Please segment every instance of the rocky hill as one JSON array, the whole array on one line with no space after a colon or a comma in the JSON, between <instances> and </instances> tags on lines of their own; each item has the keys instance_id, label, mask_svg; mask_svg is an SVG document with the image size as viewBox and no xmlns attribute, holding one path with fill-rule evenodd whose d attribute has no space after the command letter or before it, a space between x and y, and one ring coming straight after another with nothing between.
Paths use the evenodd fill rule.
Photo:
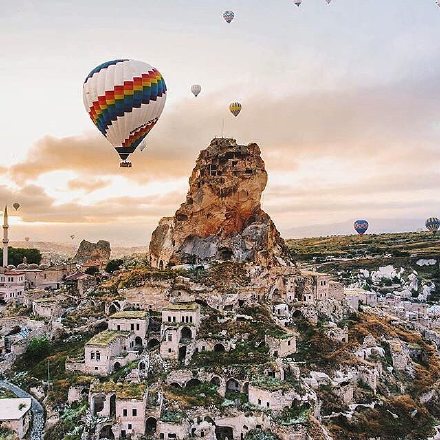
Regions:
<instances>
[{"instance_id":1,"label":"rocky hill","mask_svg":"<svg viewBox=\"0 0 440 440\"><path fill-rule=\"evenodd\" d=\"M110 258L111 252L110 243L104 240L100 240L96 243L92 243L86 240L82 240L75 256L74 260L80 263L84 263L90 261L98 261L103 263L107 262Z\"/></svg>"},{"instance_id":2,"label":"rocky hill","mask_svg":"<svg viewBox=\"0 0 440 440\"><path fill-rule=\"evenodd\" d=\"M261 196L267 184L267 175L259 146L254 143L247 145L238 145L234 139L217 138L212 140L208 148L201 151L189 181L190 187L185 200L173 217L164 217L154 232L150 244L150 259L153 267L165 267L171 265L216 261L253 262L262 266L285 265L288 260L285 244L271 219L261 208Z\"/></svg>"}]
</instances>

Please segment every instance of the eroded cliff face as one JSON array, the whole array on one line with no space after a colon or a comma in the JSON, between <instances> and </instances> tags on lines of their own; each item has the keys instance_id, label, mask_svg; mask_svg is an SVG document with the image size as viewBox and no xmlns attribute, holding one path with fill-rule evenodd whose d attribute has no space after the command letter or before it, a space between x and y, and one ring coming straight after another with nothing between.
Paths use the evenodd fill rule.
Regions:
<instances>
[{"instance_id":1,"label":"eroded cliff face","mask_svg":"<svg viewBox=\"0 0 440 440\"><path fill-rule=\"evenodd\" d=\"M184 202L173 216L163 218L154 232L150 244L150 259L153 267L165 267L178 264L220 261L252 262L265 266L289 264L285 244L271 219L261 208L261 196L267 184L267 174L258 144L238 145L234 139L212 139L208 148L201 151L189 181L190 187Z\"/></svg>"},{"instance_id":2,"label":"eroded cliff face","mask_svg":"<svg viewBox=\"0 0 440 440\"><path fill-rule=\"evenodd\" d=\"M82 240L80 244L76 254L73 260L81 263L85 263L91 261L96 261L102 263L106 263L109 259L111 254L111 250L110 243L104 240L99 240L96 244L85 240Z\"/></svg>"}]
</instances>

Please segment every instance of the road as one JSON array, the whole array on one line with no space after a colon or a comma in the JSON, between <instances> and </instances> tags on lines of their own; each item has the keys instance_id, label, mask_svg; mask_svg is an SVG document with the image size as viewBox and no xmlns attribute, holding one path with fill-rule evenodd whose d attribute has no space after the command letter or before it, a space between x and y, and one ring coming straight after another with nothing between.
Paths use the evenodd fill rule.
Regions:
<instances>
[{"instance_id":1,"label":"road","mask_svg":"<svg viewBox=\"0 0 440 440\"><path fill-rule=\"evenodd\" d=\"M42 406L38 400L28 393L17 386L9 382L4 380L0 380L0 387L8 390L14 393L17 397L24 398L31 398L31 409L33 416L31 431L31 440L43 440L43 436L45 421L44 411Z\"/></svg>"}]
</instances>

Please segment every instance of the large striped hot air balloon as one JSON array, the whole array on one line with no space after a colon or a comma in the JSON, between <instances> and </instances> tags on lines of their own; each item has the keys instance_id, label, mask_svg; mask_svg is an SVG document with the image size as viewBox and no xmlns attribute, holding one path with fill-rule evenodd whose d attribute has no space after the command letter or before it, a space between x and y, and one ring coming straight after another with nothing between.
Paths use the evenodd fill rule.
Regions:
<instances>
[{"instance_id":1,"label":"large striped hot air balloon","mask_svg":"<svg viewBox=\"0 0 440 440\"><path fill-rule=\"evenodd\" d=\"M229 107L231 113L232 113L236 118L241 111L242 107L242 106L239 102L233 102L235 103L231 103Z\"/></svg>"},{"instance_id":2,"label":"large striped hot air balloon","mask_svg":"<svg viewBox=\"0 0 440 440\"><path fill-rule=\"evenodd\" d=\"M440 227L440 221L439 219L435 217L431 217L426 220L425 225L428 230L434 234L436 234Z\"/></svg>"},{"instance_id":3,"label":"large striped hot air balloon","mask_svg":"<svg viewBox=\"0 0 440 440\"><path fill-rule=\"evenodd\" d=\"M127 159L144 139L157 122L163 110L166 99L166 84L160 72L149 64L140 61L125 59L118 59L103 63L92 70L86 78L83 87L83 98L85 107L94 124L113 146L118 153L122 161L121 166L130 168L131 164Z\"/></svg>"},{"instance_id":4,"label":"large striped hot air balloon","mask_svg":"<svg viewBox=\"0 0 440 440\"><path fill-rule=\"evenodd\" d=\"M354 223L354 228L356 232L360 235L363 235L368 230L369 224L367 220L356 220Z\"/></svg>"}]
</instances>

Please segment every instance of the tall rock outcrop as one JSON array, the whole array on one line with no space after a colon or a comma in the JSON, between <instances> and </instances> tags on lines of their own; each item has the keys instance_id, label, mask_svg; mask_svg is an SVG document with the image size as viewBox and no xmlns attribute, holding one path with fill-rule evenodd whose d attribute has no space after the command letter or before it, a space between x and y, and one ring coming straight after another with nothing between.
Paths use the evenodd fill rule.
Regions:
<instances>
[{"instance_id":1,"label":"tall rock outcrop","mask_svg":"<svg viewBox=\"0 0 440 440\"><path fill-rule=\"evenodd\" d=\"M111 250L110 243L104 240L100 240L96 243L89 242L85 240L82 240L75 256L74 260L81 264L94 262L101 263L96 265L101 265L106 263L110 260Z\"/></svg>"},{"instance_id":2,"label":"tall rock outcrop","mask_svg":"<svg viewBox=\"0 0 440 440\"><path fill-rule=\"evenodd\" d=\"M173 216L162 218L152 237L150 244L150 260L152 266L161 268L179 264L218 261L253 262L263 266L269 266L289 264L286 246L270 217L261 208L261 195L267 184L267 175L258 144L238 145L234 139L217 138L212 140L208 148L201 151L189 181L190 187L184 202Z\"/></svg>"}]
</instances>

